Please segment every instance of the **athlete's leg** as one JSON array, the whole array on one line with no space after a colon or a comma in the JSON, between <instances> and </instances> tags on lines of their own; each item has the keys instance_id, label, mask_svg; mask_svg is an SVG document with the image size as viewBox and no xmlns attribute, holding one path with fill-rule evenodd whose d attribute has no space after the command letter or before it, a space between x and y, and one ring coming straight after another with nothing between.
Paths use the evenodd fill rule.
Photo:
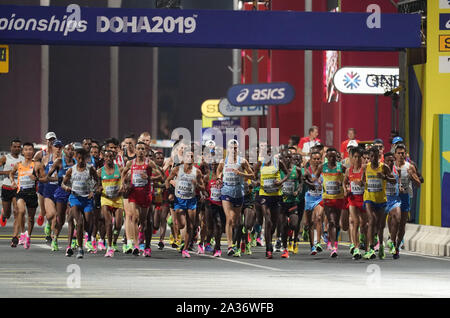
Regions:
<instances>
[{"instance_id":1,"label":"athlete's leg","mask_svg":"<svg viewBox=\"0 0 450 318\"><path fill-rule=\"evenodd\" d=\"M101 207L101 213L102 213L105 220L106 235L108 246L111 247L113 242L113 238L112 227L113 229L112 220L112 215L110 211L108 206L105 205Z\"/></svg>"},{"instance_id":2,"label":"athlete's leg","mask_svg":"<svg viewBox=\"0 0 450 318\"><path fill-rule=\"evenodd\" d=\"M341 230L344 231L349 231L350 223L349 217L350 219L349 209L342 209L341 212L341 214L338 225L340 225Z\"/></svg>"},{"instance_id":3,"label":"athlete's leg","mask_svg":"<svg viewBox=\"0 0 450 318\"><path fill-rule=\"evenodd\" d=\"M58 238L63 227L65 222L66 216L66 214L67 204L62 202L57 202L56 205L56 224L55 228L54 237L56 239Z\"/></svg>"},{"instance_id":4,"label":"athlete's leg","mask_svg":"<svg viewBox=\"0 0 450 318\"><path fill-rule=\"evenodd\" d=\"M44 203L45 207L46 215L45 215L48 221L51 225L51 230L54 234L56 230L56 216L57 214L55 202L52 199L48 198L44 198Z\"/></svg>"},{"instance_id":5,"label":"athlete's leg","mask_svg":"<svg viewBox=\"0 0 450 318\"><path fill-rule=\"evenodd\" d=\"M405 233L406 224L408 219L408 214L410 214L406 211L402 211L401 214L400 223L398 231L398 236L397 241L399 245L400 245L403 240Z\"/></svg>"},{"instance_id":6,"label":"athlete's leg","mask_svg":"<svg viewBox=\"0 0 450 318\"><path fill-rule=\"evenodd\" d=\"M315 226L316 232L316 240L314 241L314 245L318 243L320 243L322 234L322 226L324 222L325 217L324 208L319 204L314 208L313 213L313 221ZM312 240L314 238L314 234L310 236L312 237Z\"/></svg>"},{"instance_id":7,"label":"athlete's leg","mask_svg":"<svg viewBox=\"0 0 450 318\"><path fill-rule=\"evenodd\" d=\"M359 223L361 211L355 206L349 206L349 211L350 215L349 219L350 225L349 223L350 235L351 243L355 246L357 247L359 243L359 239L358 228L360 225L360 221Z\"/></svg>"},{"instance_id":8,"label":"athlete's leg","mask_svg":"<svg viewBox=\"0 0 450 318\"><path fill-rule=\"evenodd\" d=\"M163 204L161 207L160 214L160 221L159 225L160 237L160 242L163 242L165 237L167 225L167 219L169 212L169 208L168 206Z\"/></svg>"},{"instance_id":9,"label":"athlete's leg","mask_svg":"<svg viewBox=\"0 0 450 318\"><path fill-rule=\"evenodd\" d=\"M17 212L17 216L14 221L14 223L13 238L17 238L19 234L20 229L24 229L24 216L26 212L26 204L24 200L22 199L18 199L17 202L17 208L18 206Z\"/></svg>"}]
</instances>

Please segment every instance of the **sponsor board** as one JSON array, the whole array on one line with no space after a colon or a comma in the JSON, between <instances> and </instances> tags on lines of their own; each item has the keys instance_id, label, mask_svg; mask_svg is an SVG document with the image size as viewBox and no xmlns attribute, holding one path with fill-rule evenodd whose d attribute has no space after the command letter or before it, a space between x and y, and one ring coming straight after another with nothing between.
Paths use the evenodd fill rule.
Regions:
<instances>
[{"instance_id":1,"label":"sponsor board","mask_svg":"<svg viewBox=\"0 0 450 318\"><path fill-rule=\"evenodd\" d=\"M295 93L294 88L288 83L282 82L280 83L245 84L233 85L228 91L227 97L231 104L235 106L273 105L289 104L294 99Z\"/></svg>"}]
</instances>

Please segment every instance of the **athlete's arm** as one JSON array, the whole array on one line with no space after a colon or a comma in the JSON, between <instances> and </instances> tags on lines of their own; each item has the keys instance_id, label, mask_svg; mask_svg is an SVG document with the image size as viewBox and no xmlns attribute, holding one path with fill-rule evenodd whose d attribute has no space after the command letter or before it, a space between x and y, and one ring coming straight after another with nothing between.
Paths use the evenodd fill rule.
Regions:
<instances>
[{"instance_id":1,"label":"athlete's arm","mask_svg":"<svg viewBox=\"0 0 450 318\"><path fill-rule=\"evenodd\" d=\"M258 180L258 175L260 171L260 168L262 164L261 161L258 161L254 166L254 180Z\"/></svg>"},{"instance_id":2,"label":"athlete's arm","mask_svg":"<svg viewBox=\"0 0 450 318\"><path fill-rule=\"evenodd\" d=\"M349 191L348 190L350 182L349 183L349 178L348 173L349 175L349 169L348 169L345 171L343 183L344 190L344 194L346 197Z\"/></svg>"},{"instance_id":3,"label":"athlete's arm","mask_svg":"<svg viewBox=\"0 0 450 318\"><path fill-rule=\"evenodd\" d=\"M71 192L71 188L67 185L68 183L69 181L70 183L72 172L72 168L70 168L66 173L63 179L62 186L61 184L62 189L66 191L67 192ZM76 167L75 165L74 167Z\"/></svg>"},{"instance_id":4,"label":"athlete's arm","mask_svg":"<svg viewBox=\"0 0 450 318\"><path fill-rule=\"evenodd\" d=\"M169 189L170 185L170 181L174 179L178 174L178 171L180 166L178 166L174 168L171 172L169 176L165 181L166 190L167 189Z\"/></svg>"},{"instance_id":5,"label":"athlete's arm","mask_svg":"<svg viewBox=\"0 0 450 318\"><path fill-rule=\"evenodd\" d=\"M388 181L389 183L394 184L396 183L396 179L395 178L392 174L390 169L387 165L383 165L383 169L384 179Z\"/></svg>"},{"instance_id":6,"label":"athlete's arm","mask_svg":"<svg viewBox=\"0 0 450 318\"><path fill-rule=\"evenodd\" d=\"M164 180L164 176L163 174L158 168L154 162L155 161L150 160L149 165L152 169L152 172L155 171L157 172L158 176L152 177L150 175L149 181L154 180Z\"/></svg>"},{"instance_id":7,"label":"athlete's arm","mask_svg":"<svg viewBox=\"0 0 450 318\"><path fill-rule=\"evenodd\" d=\"M421 173L418 168L416 163L414 161L410 160L410 165L411 163L414 167L416 171L416 173L421 183L424 183L424 179Z\"/></svg>"},{"instance_id":8,"label":"athlete's arm","mask_svg":"<svg viewBox=\"0 0 450 318\"><path fill-rule=\"evenodd\" d=\"M407 172L408 172L410 178L413 182L416 187L420 187L421 183L421 181L419 177L418 176L417 171L414 165L411 164L410 167Z\"/></svg>"},{"instance_id":9,"label":"athlete's arm","mask_svg":"<svg viewBox=\"0 0 450 318\"><path fill-rule=\"evenodd\" d=\"M45 183L49 181L45 172L43 165L40 163L36 163L35 167L34 172L38 174L35 175L37 181Z\"/></svg>"},{"instance_id":10,"label":"athlete's arm","mask_svg":"<svg viewBox=\"0 0 450 318\"><path fill-rule=\"evenodd\" d=\"M285 175L284 178L279 181L275 181L274 184L278 186L282 184L287 180L289 176L289 172L285 165L283 161L279 161L279 168L283 171Z\"/></svg>"},{"instance_id":11,"label":"athlete's arm","mask_svg":"<svg viewBox=\"0 0 450 318\"><path fill-rule=\"evenodd\" d=\"M58 176L53 177L49 177L55 172L55 170L59 171L62 165L62 160L63 159L59 158L54 163L47 174L45 182L58 181Z\"/></svg>"},{"instance_id":12,"label":"athlete's arm","mask_svg":"<svg viewBox=\"0 0 450 318\"><path fill-rule=\"evenodd\" d=\"M101 193L103 190L103 188L101 182L99 182L99 186L97 188L97 193ZM102 168L99 168L96 172L98 179L101 180L101 172ZM120 172L120 169L119 170Z\"/></svg>"},{"instance_id":13,"label":"athlete's arm","mask_svg":"<svg viewBox=\"0 0 450 318\"><path fill-rule=\"evenodd\" d=\"M126 175L131 168L132 162L133 161L128 161L124 168L123 169L121 173L121 177L122 181L123 182Z\"/></svg>"},{"instance_id":14,"label":"athlete's arm","mask_svg":"<svg viewBox=\"0 0 450 318\"><path fill-rule=\"evenodd\" d=\"M6 156L2 156L0 159L0 166L4 166L6 162ZM6 175L8 176L11 170L5 170L7 171L2 170L1 172L0 170L0 175Z\"/></svg>"},{"instance_id":15,"label":"athlete's arm","mask_svg":"<svg viewBox=\"0 0 450 318\"><path fill-rule=\"evenodd\" d=\"M12 188L17 188L17 185L14 179L14 177L18 169L18 163L16 163L13 168L14 169L10 170L9 174L9 178L11 182Z\"/></svg>"},{"instance_id":16,"label":"athlete's arm","mask_svg":"<svg viewBox=\"0 0 450 318\"><path fill-rule=\"evenodd\" d=\"M98 192L99 185L99 178L97 172L94 167L90 167L90 174L91 178L95 181L94 186L91 193L89 194L88 198L91 199L94 195L95 192Z\"/></svg>"},{"instance_id":17,"label":"athlete's arm","mask_svg":"<svg viewBox=\"0 0 450 318\"><path fill-rule=\"evenodd\" d=\"M223 175L223 171L224 163L222 159L217 168L216 174L218 179L222 179Z\"/></svg>"},{"instance_id":18,"label":"athlete's arm","mask_svg":"<svg viewBox=\"0 0 450 318\"><path fill-rule=\"evenodd\" d=\"M201 173L198 168L197 171L197 178L196 176L197 182L197 186L200 191L205 192L206 192L206 190L203 183L202 173Z\"/></svg>"},{"instance_id":19,"label":"athlete's arm","mask_svg":"<svg viewBox=\"0 0 450 318\"><path fill-rule=\"evenodd\" d=\"M43 151L41 150L37 152L34 156L32 160L36 162L40 162L43 158Z\"/></svg>"}]
</instances>

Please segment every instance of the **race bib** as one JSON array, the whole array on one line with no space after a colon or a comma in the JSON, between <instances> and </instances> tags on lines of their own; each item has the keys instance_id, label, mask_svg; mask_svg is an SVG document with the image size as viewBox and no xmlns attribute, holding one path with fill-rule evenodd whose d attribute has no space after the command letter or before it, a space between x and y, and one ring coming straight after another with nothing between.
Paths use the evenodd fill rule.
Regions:
<instances>
[{"instance_id":1,"label":"race bib","mask_svg":"<svg viewBox=\"0 0 450 318\"><path fill-rule=\"evenodd\" d=\"M386 186L386 195L391 196L396 196L397 194L396 184L387 183Z\"/></svg>"},{"instance_id":2,"label":"race bib","mask_svg":"<svg viewBox=\"0 0 450 318\"><path fill-rule=\"evenodd\" d=\"M28 175L25 175L21 177L20 184L21 189L29 189L34 187L35 185L35 181L31 179L32 178Z\"/></svg>"},{"instance_id":3,"label":"race bib","mask_svg":"<svg viewBox=\"0 0 450 318\"><path fill-rule=\"evenodd\" d=\"M237 174L233 172L231 168L225 168L225 170L223 178L223 182L227 184L228 185L236 185L240 183L240 178Z\"/></svg>"},{"instance_id":4,"label":"race bib","mask_svg":"<svg viewBox=\"0 0 450 318\"><path fill-rule=\"evenodd\" d=\"M144 187L148 184L148 180L143 178L142 179L141 172L137 171L133 173L133 175L132 182L135 187Z\"/></svg>"},{"instance_id":5,"label":"race bib","mask_svg":"<svg viewBox=\"0 0 450 318\"><path fill-rule=\"evenodd\" d=\"M352 181L350 184L351 186L351 190L352 194L356 195L360 195L364 194L364 187L361 186L355 182Z\"/></svg>"},{"instance_id":6,"label":"race bib","mask_svg":"<svg viewBox=\"0 0 450 318\"><path fill-rule=\"evenodd\" d=\"M367 185L368 183L368 192L381 192L382 190L382 180L378 179L369 179Z\"/></svg>"},{"instance_id":7,"label":"race bib","mask_svg":"<svg viewBox=\"0 0 450 318\"><path fill-rule=\"evenodd\" d=\"M83 196L87 196L89 193L89 189L88 184L87 182L75 181L74 181L72 186L72 190L76 195Z\"/></svg>"},{"instance_id":8,"label":"race bib","mask_svg":"<svg viewBox=\"0 0 450 318\"><path fill-rule=\"evenodd\" d=\"M295 189L295 182L291 181L287 181L283 183L282 190L284 194L291 195L294 193Z\"/></svg>"},{"instance_id":9,"label":"race bib","mask_svg":"<svg viewBox=\"0 0 450 318\"><path fill-rule=\"evenodd\" d=\"M177 193L177 197L182 198L180 199L188 198L192 198L194 194L194 188L192 182L184 180L179 180L178 182Z\"/></svg>"},{"instance_id":10,"label":"race bib","mask_svg":"<svg viewBox=\"0 0 450 318\"><path fill-rule=\"evenodd\" d=\"M327 181L326 184L325 189L326 187L326 193L330 195L336 195L341 193L341 186L340 182L336 181Z\"/></svg>"},{"instance_id":11,"label":"race bib","mask_svg":"<svg viewBox=\"0 0 450 318\"><path fill-rule=\"evenodd\" d=\"M269 179L264 179L263 182L263 186L264 192L269 193L273 193L278 191L278 187L274 184L276 179L271 178Z\"/></svg>"},{"instance_id":12,"label":"race bib","mask_svg":"<svg viewBox=\"0 0 450 318\"><path fill-rule=\"evenodd\" d=\"M311 190L311 188L308 192L308 194L311 196L321 196L322 194L322 190L321 186L316 184L315 189Z\"/></svg>"},{"instance_id":13,"label":"race bib","mask_svg":"<svg viewBox=\"0 0 450 318\"><path fill-rule=\"evenodd\" d=\"M221 198L221 189L214 187L212 187L211 190L211 194L210 199L213 201L221 201L220 196Z\"/></svg>"},{"instance_id":14,"label":"race bib","mask_svg":"<svg viewBox=\"0 0 450 318\"><path fill-rule=\"evenodd\" d=\"M107 186L105 189L106 196L109 198L114 198L118 197L119 190L119 186L117 185L113 185L115 186Z\"/></svg>"}]
</instances>

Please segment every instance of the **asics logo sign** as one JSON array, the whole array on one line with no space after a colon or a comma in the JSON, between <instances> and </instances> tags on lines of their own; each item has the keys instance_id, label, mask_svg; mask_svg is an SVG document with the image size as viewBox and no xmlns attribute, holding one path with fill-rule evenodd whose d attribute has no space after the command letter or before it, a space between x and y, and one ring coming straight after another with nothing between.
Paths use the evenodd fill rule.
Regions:
<instances>
[{"instance_id":1,"label":"asics logo sign","mask_svg":"<svg viewBox=\"0 0 450 318\"><path fill-rule=\"evenodd\" d=\"M450 13L446 14L440 14L439 19L440 30L450 30Z\"/></svg>"},{"instance_id":2,"label":"asics logo sign","mask_svg":"<svg viewBox=\"0 0 450 318\"><path fill-rule=\"evenodd\" d=\"M283 83L272 83L254 84L244 85L246 84L235 85L230 88L228 92L228 99L232 105L237 106L273 105L286 104L290 103L293 99L295 95L295 92L292 86L288 83L281 82Z\"/></svg>"},{"instance_id":3,"label":"asics logo sign","mask_svg":"<svg viewBox=\"0 0 450 318\"><path fill-rule=\"evenodd\" d=\"M248 97L249 91L249 90L245 88L243 89L242 89L238 96L237 95L236 99L239 103L242 102Z\"/></svg>"}]
</instances>

